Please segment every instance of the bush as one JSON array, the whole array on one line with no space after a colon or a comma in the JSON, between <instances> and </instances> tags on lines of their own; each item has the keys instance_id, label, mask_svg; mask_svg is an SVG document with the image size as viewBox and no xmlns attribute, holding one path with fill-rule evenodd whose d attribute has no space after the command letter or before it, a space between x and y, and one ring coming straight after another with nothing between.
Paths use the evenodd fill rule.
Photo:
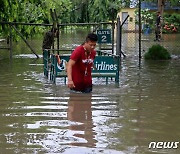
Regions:
<instances>
[{"instance_id":1,"label":"bush","mask_svg":"<svg viewBox=\"0 0 180 154\"><path fill-rule=\"evenodd\" d=\"M147 53L145 53L145 59L158 60L166 60L171 58L170 53L166 50L168 49L166 49L162 46L158 44L156 45L154 45L150 48L149 49Z\"/></svg>"},{"instance_id":2,"label":"bush","mask_svg":"<svg viewBox=\"0 0 180 154\"><path fill-rule=\"evenodd\" d=\"M163 16L164 21L165 25L163 25L163 27L162 32L165 33L179 32L178 33L180 32L180 14L176 13L168 14L170 13L165 13ZM174 28L177 30L173 31L173 29ZM168 27L169 29L166 28Z\"/></svg>"}]
</instances>

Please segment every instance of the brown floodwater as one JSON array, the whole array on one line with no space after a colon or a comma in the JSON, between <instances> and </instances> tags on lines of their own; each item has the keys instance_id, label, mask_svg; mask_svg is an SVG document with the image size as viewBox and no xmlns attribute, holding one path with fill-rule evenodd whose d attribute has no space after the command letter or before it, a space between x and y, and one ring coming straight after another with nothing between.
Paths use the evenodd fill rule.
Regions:
<instances>
[{"instance_id":1,"label":"brown floodwater","mask_svg":"<svg viewBox=\"0 0 180 154\"><path fill-rule=\"evenodd\" d=\"M158 148L148 148L151 142L180 142L180 70L180 60L176 54L174 59L166 61L145 61L143 58L140 64L137 53L127 56L122 62L119 86L110 80L108 86L103 78L93 78L93 91L91 94L71 93L64 83L63 79L57 79L56 85L43 76L43 71L42 58L36 60L35 56L28 54L14 56L12 62L8 59L0 60L0 147L1 153L65 153L70 154L75 153L79 154L84 153L94 154L99 153L107 154L160 153L164 153L171 154L180 153L180 143L177 148Z\"/></svg>"}]
</instances>

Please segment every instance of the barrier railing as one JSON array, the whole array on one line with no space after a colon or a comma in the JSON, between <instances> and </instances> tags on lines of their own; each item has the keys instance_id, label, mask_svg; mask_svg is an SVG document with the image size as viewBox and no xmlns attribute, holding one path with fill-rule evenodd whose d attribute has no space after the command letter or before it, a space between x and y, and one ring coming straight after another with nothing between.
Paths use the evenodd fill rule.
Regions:
<instances>
[{"instance_id":1,"label":"barrier railing","mask_svg":"<svg viewBox=\"0 0 180 154\"><path fill-rule=\"evenodd\" d=\"M114 80L117 84L119 81L119 56L111 54L111 53L101 51L97 51L97 55L95 59L94 60L94 66L92 69L92 77L95 78L105 78L106 80L106 85L108 82L109 78L112 79L114 78L116 80ZM44 64L44 74L48 79L50 74L50 80L55 83L57 78L64 78L64 83L66 83L67 74L66 73L66 65L69 60L70 56L70 54L62 55L60 56L61 60L61 62L59 65L57 59L57 54L52 52L51 57L52 58L48 58L48 52L46 49L44 52L44 56L43 60ZM50 59L50 64L49 62Z\"/></svg>"}]
</instances>

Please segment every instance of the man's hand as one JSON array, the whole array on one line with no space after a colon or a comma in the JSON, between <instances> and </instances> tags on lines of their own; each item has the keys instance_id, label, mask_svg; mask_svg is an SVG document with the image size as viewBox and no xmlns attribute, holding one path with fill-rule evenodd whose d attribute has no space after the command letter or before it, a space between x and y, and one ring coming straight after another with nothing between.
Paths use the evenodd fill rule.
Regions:
<instances>
[{"instance_id":1,"label":"man's hand","mask_svg":"<svg viewBox=\"0 0 180 154\"><path fill-rule=\"evenodd\" d=\"M75 87L74 82L72 80L68 80L68 88L72 89L73 88Z\"/></svg>"},{"instance_id":2,"label":"man's hand","mask_svg":"<svg viewBox=\"0 0 180 154\"><path fill-rule=\"evenodd\" d=\"M75 63L75 61L71 59L70 59L68 63L67 64L67 69L68 83L68 87L71 89L75 87L74 82L72 80L72 67Z\"/></svg>"}]
</instances>

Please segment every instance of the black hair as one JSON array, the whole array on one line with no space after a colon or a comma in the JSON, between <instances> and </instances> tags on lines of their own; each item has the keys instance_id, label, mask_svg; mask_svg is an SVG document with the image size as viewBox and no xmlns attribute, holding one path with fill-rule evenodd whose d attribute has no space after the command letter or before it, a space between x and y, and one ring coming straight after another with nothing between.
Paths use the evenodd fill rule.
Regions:
<instances>
[{"instance_id":1,"label":"black hair","mask_svg":"<svg viewBox=\"0 0 180 154\"><path fill-rule=\"evenodd\" d=\"M97 42L98 38L96 34L92 33L89 33L86 38L86 42L89 41L93 41Z\"/></svg>"}]
</instances>

